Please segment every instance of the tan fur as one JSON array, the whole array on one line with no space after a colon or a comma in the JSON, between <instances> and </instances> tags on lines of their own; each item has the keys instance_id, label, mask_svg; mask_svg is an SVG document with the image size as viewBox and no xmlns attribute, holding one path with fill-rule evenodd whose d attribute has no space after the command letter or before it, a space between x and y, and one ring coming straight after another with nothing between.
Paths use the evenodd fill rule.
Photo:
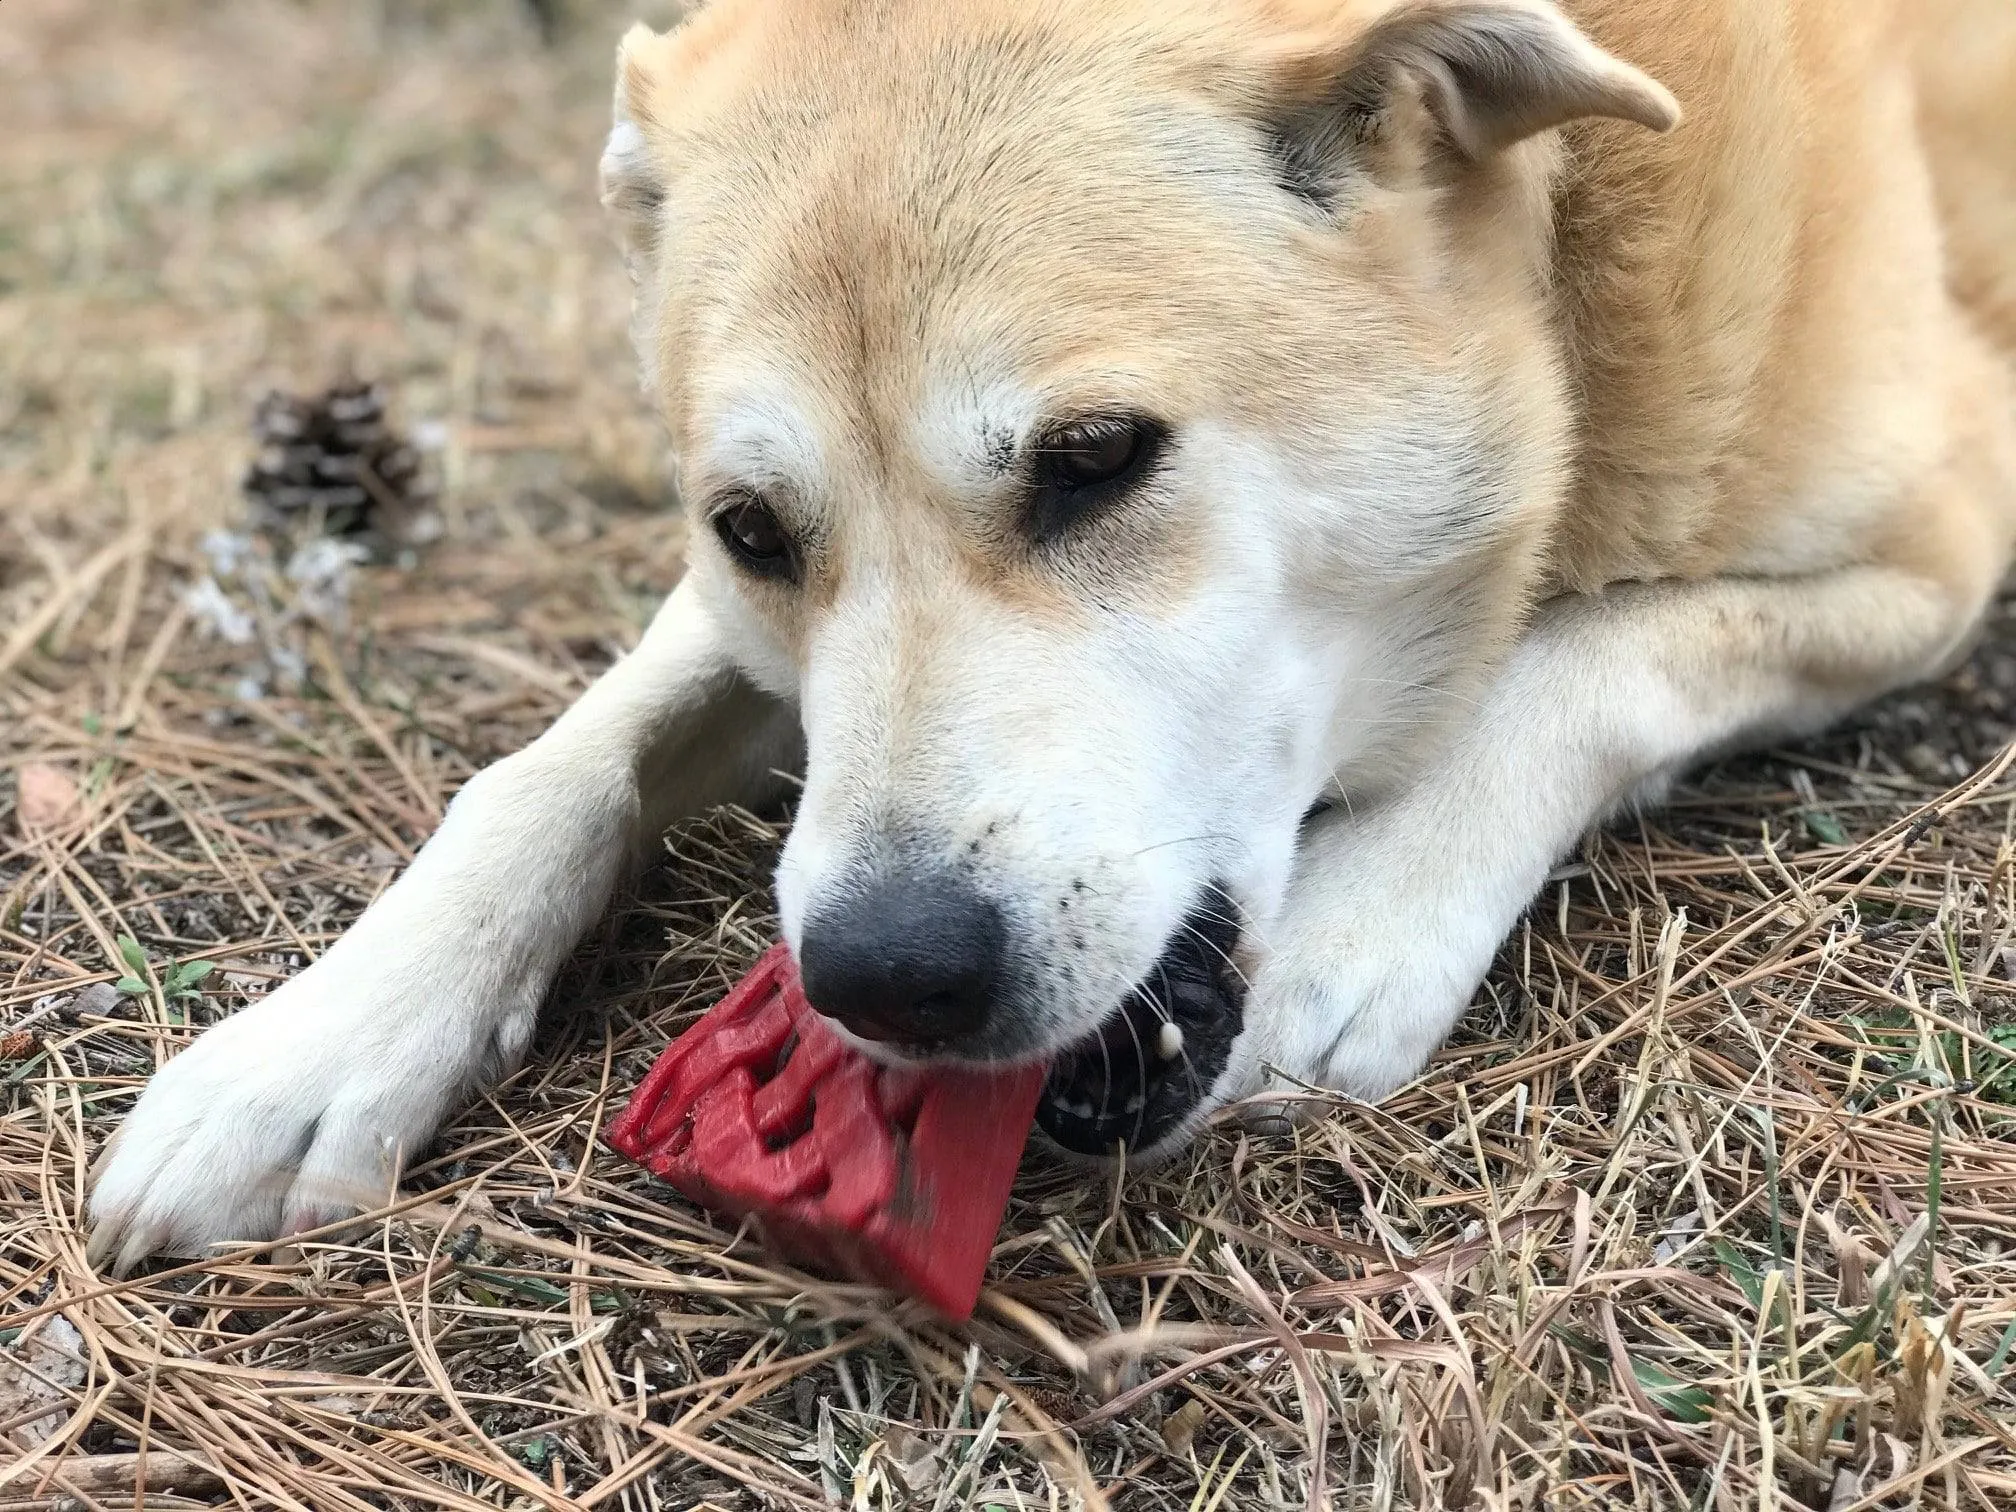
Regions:
<instances>
[{"instance_id":1,"label":"tan fur","mask_svg":"<svg viewBox=\"0 0 2016 1512\"><path fill-rule=\"evenodd\" d=\"M1943 0L1927 6L1916 50L1922 128L1947 236L1948 279L1958 299L2006 355L2016 355L2016 147L2016 15L2016 9L2002 0Z\"/></svg>"},{"instance_id":2,"label":"tan fur","mask_svg":"<svg viewBox=\"0 0 2016 1512\"><path fill-rule=\"evenodd\" d=\"M1895 509L1920 512L1897 476L1929 471L1965 432L2008 413L2006 378L1983 361L1978 325L1941 296L1941 225L1930 196L1928 147L1975 161L1976 184L1949 199L1980 225L2009 216L2016 163L2016 26L1969 23L1927 29L1915 50L1904 10L1868 3L1652 5L1600 0L1576 8L1595 36L1669 82L1689 108L1688 129L1662 141L1598 124L1575 128L1559 192L1564 313L1583 378L1582 464L1555 570L1564 585L1585 589L1621 578L1822 568L1881 555ZM1977 298L2016 272L2016 239L1994 245L1975 237L1957 285ZM1986 515L1987 557L1971 556L1955 584L1999 565L2010 502L2006 481L1970 506ZM1886 496L1844 519L1841 477L1855 466ZM1971 98L1946 87L1952 60L1963 58L1977 86ZM1994 99L2003 114L1999 122L1978 108ZM1920 106L1940 127L1920 132Z\"/></svg>"}]
</instances>

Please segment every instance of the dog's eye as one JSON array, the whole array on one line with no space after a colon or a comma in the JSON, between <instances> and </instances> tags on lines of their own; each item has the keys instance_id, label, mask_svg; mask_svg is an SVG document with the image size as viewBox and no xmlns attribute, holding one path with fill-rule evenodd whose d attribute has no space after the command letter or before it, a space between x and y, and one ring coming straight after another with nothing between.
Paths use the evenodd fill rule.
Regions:
<instances>
[{"instance_id":1,"label":"dog's eye","mask_svg":"<svg viewBox=\"0 0 2016 1512\"><path fill-rule=\"evenodd\" d=\"M751 572L768 577L790 578L796 571L795 555L790 538L767 504L754 495L744 495L717 510L711 517L715 531L732 556Z\"/></svg>"},{"instance_id":2,"label":"dog's eye","mask_svg":"<svg viewBox=\"0 0 2016 1512\"><path fill-rule=\"evenodd\" d=\"M1061 425L1044 436L1036 451L1036 493L1033 524L1039 538L1049 538L1107 501L1118 496L1149 472L1165 445L1167 432L1160 423L1143 417L1103 417Z\"/></svg>"},{"instance_id":3,"label":"dog's eye","mask_svg":"<svg viewBox=\"0 0 2016 1512\"><path fill-rule=\"evenodd\" d=\"M1048 482L1062 489L1080 489L1118 482L1144 465L1159 442L1159 429L1151 422L1136 418L1114 418L1082 422L1060 428L1047 437L1039 453Z\"/></svg>"}]
</instances>

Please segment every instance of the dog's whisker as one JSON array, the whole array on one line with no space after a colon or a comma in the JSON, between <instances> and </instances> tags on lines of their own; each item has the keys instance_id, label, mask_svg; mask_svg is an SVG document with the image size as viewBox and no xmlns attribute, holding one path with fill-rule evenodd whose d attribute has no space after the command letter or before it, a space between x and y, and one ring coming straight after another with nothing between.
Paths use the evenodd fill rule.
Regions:
<instances>
[{"instance_id":1,"label":"dog's whisker","mask_svg":"<svg viewBox=\"0 0 2016 1512\"><path fill-rule=\"evenodd\" d=\"M1192 916L1224 924L1238 931L1241 936L1253 938L1264 950L1273 951L1266 933L1245 916L1246 911L1237 904L1236 900L1229 900L1242 917L1230 917L1201 906L1194 911Z\"/></svg>"},{"instance_id":2,"label":"dog's whisker","mask_svg":"<svg viewBox=\"0 0 2016 1512\"><path fill-rule=\"evenodd\" d=\"M1150 1063L1146 1047L1142 1046L1131 1016L1126 1016L1130 1035L1134 1040L1142 1071L1141 1106L1135 1110L1134 1134L1137 1146L1145 1127L1147 1112L1147 1080ZM1159 1000L1151 994L1147 995L1151 1007L1163 1023L1174 1023L1173 1010L1169 1005L1170 990L1165 968L1158 962L1156 972L1161 981L1165 996Z\"/></svg>"},{"instance_id":3,"label":"dog's whisker","mask_svg":"<svg viewBox=\"0 0 2016 1512\"><path fill-rule=\"evenodd\" d=\"M1189 1053L1187 1037L1179 1043L1175 1058L1188 1071L1193 1082L1201 1086L1205 1080ZM1149 996L1148 1000L1163 1025L1176 1025L1172 1010L1163 1002ZM1167 986L1166 970L1158 964L1157 973L1162 976L1165 990Z\"/></svg>"},{"instance_id":4,"label":"dog's whisker","mask_svg":"<svg viewBox=\"0 0 2016 1512\"><path fill-rule=\"evenodd\" d=\"M1437 685L1415 681L1376 678L1357 676L1352 679L1353 683L1391 687L1410 692L1428 693L1462 703L1474 709L1483 707L1479 700ZM1377 724L1366 727L1375 728Z\"/></svg>"},{"instance_id":5,"label":"dog's whisker","mask_svg":"<svg viewBox=\"0 0 2016 1512\"><path fill-rule=\"evenodd\" d=\"M1180 845L1202 843L1208 841L1219 841L1239 844L1237 836L1222 832L1209 832L1202 834L1180 837L1151 844L1143 847L1129 854L1125 859L1132 860L1158 850Z\"/></svg>"},{"instance_id":6,"label":"dog's whisker","mask_svg":"<svg viewBox=\"0 0 2016 1512\"><path fill-rule=\"evenodd\" d=\"M1186 921L1180 928L1216 954L1234 974L1249 993L1252 989L1252 983L1231 955L1201 931Z\"/></svg>"}]
</instances>

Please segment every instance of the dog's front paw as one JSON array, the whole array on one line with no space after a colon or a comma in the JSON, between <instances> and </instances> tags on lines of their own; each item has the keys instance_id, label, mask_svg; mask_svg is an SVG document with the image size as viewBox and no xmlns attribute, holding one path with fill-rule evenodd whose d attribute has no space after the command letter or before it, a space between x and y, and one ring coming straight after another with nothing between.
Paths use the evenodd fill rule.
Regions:
<instances>
[{"instance_id":1,"label":"dog's front paw","mask_svg":"<svg viewBox=\"0 0 2016 1512\"><path fill-rule=\"evenodd\" d=\"M1254 1038L1244 1089L1249 1096L1283 1084L1276 1071L1297 1082L1370 1100L1380 1100L1416 1077L1464 1012L1485 966L1452 963L1424 943L1412 951L1384 952L1327 948L1292 950L1273 959L1256 977L1249 1012Z\"/></svg>"},{"instance_id":2,"label":"dog's front paw","mask_svg":"<svg viewBox=\"0 0 2016 1512\"><path fill-rule=\"evenodd\" d=\"M1287 1088L1282 1079L1378 1101L1417 1077L1464 1013L1525 900L1514 888L1486 886L1476 875L1442 874L1419 866L1418 852L1392 845L1355 845L1356 834L1341 825L1305 859L1252 987L1236 1092L1248 1097Z\"/></svg>"},{"instance_id":3,"label":"dog's front paw","mask_svg":"<svg viewBox=\"0 0 2016 1512\"><path fill-rule=\"evenodd\" d=\"M511 1059L530 1031L532 1004L500 1017L492 1004L455 1003L456 988L429 993L394 969L364 970L353 952L347 961L328 957L263 1000L209 1030L159 1072L102 1156L91 1199L91 1257L123 1274L150 1254L200 1255L220 1241L262 1240L316 1227L385 1201L397 1167L426 1144L456 1100L493 1059Z\"/></svg>"}]
</instances>

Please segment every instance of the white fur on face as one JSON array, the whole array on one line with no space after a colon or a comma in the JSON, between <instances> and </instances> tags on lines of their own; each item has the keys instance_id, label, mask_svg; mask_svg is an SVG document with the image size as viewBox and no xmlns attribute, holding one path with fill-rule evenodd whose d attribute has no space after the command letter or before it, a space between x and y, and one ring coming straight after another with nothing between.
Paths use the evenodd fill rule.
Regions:
<instances>
[{"instance_id":1,"label":"white fur on face","mask_svg":"<svg viewBox=\"0 0 2016 1512\"><path fill-rule=\"evenodd\" d=\"M735 480L736 486L769 496L781 489L816 496L824 490L825 468L815 427L805 419L810 406L772 375L738 381L734 393L718 405L718 416L700 470L708 477Z\"/></svg>"},{"instance_id":2,"label":"white fur on face","mask_svg":"<svg viewBox=\"0 0 2016 1512\"><path fill-rule=\"evenodd\" d=\"M1042 613L999 585L951 566L971 521L1014 522L1017 490L1003 459L1027 446L1042 400L1000 383L922 407L913 442L936 497L897 508L885 487L829 502L832 598L810 613L796 690L809 744L806 789L778 877L785 938L797 947L808 919L898 859L923 858L964 871L1009 919L1011 993L981 1038L956 1050L983 1060L1049 1054L1091 1033L1148 974L1211 886L1229 893L1258 960L1288 884L1301 819L1311 803L1420 722L1461 636L1462 585L1472 554L1451 541L1437 502L1469 461L1394 448L1400 468L1365 466L1362 437L1300 448L1200 420L1177 431L1123 551L1152 572L1174 534L1189 541L1179 590L1081 599L1069 613ZM1082 550L1096 582L1102 543L1091 534L1064 546L1060 574ZM1309 552L1311 541L1348 542L1348 561Z\"/></svg>"}]
</instances>

